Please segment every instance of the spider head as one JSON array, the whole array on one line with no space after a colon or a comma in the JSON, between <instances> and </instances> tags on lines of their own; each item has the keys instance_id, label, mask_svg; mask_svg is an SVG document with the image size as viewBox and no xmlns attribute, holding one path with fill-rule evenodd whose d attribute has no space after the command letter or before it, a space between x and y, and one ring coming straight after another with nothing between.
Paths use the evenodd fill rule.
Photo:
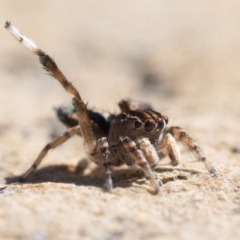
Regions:
<instances>
[{"instance_id":1,"label":"spider head","mask_svg":"<svg viewBox=\"0 0 240 240\"><path fill-rule=\"evenodd\" d=\"M168 118L160 113L150 109L141 110L143 109L136 109L138 110L127 111L129 112L124 112L120 114L114 119L112 128L116 133L117 131L120 136L128 136L134 139L140 137L146 137L150 139L158 139L159 136L166 126L168 122Z\"/></svg>"}]
</instances>

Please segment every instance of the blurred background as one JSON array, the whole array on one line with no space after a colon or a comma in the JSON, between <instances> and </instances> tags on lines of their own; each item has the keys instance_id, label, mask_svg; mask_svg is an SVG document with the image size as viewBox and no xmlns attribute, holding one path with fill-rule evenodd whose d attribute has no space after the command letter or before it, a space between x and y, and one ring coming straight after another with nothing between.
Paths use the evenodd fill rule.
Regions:
<instances>
[{"instance_id":1,"label":"blurred background","mask_svg":"<svg viewBox=\"0 0 240 240\"><path fill-rule=\"evenodd\" d=\"M34 158L44 144L65 130L56 118L52 107L70 103L71 98L54 79L47 75L40 65L37 58L17 42L4 28L5 20L11 21L22 33L35 41L37 45L55 59L59 67L67 77L77 88L85 101L91 106L118 113L117 103L123 98L129 97L138 100L150 102L158 111L162 111L170 117L170 124L179 125L193 133L215 161L225 156L220 153L216 153L214 147L228 149L238 146L237 136L240 132L238 125L240 116L239 105L240 69L240 35L239 31L240 15L240 1L153 1L149 2L143 1L83 1L28 1L1 1L0 18L2 23L0 51L0 110L0 137L1 141L0 150L2 165L12 166L12 163L23 164L22 168L29 164L27 159ZM62 151L66 152L65 146ZM76 154L77 149L71 156Z\"/></svg>"},{"instance_id":2,"label":"blurred background","mask_svg":"<svg viewBox=\"0 0 240 240\"><path fill-rule=\"evenodd\" d=\"M45 51L54 58L69 80L73 81L85 99L92 104L114 111L116 103L123 97L142 99L152 102L159 110L175 106L182 112L197 108L201 115L219 112L226 114L238 110L239 67L240 38L239 29L240 16L239 11L240 3L236 1L153 1L149 3L145 1L132 2L126 1L100 1L70 1L66 3L55 1L43 1L39 2L25 1L2 1L0 13L2 24L1 38L2 42L0 47L1 53L1 107L7 114L13 114L9 108L16 104L15 114L25 112L33 115L44 101L46 111L54 104L69 101L70 97L62 91L56 82L48 77L40 67L36 58L30 54L22 47L3 29L4 21L9 20L27 36L31 38ZM4 109L5 102L11 100L8 105L8 110ZM17 88L17 94L13 91Z\"/></svg>"},{"instance_id":3,"label":"blurred background","mask_svg":"<svg viewBox=\"0 0 240 240\"><path fill-rule=\"evenodd\" d=\"M142 100L152 103L156 109L168 115L172 123L191 129L197 128L201 130L210 131L208 135L204 134L199 138L211 138L223 131L228 131L228 135L239 133L238 123L240 116L239 105L240 69L240 35L239 31L240 15L240 1L234 1L156 1L113 1L75 1L71 0L67 2L51 1L1 1L0 18L2 25L0 51L0 70L1 74L0 83L0 137L13 139L12 136L23 138L42 134L49 139L48 133L61 131L52 108L61 104L68 104L71 100L71 96L65 92L57 82L46 74L39 64L38 59L21 46L3 27L6 20L11 21L21 32L35 41L37 45L55 59L59 67L80 92L83 98L93 107L98 107L114 112L118 111L117 103L123 98L129 97L138 100ZM229 138L226 135L221 139L225 145L224 139ZM227 139L228 144L233 145L235 140L230 143Z\"/></svg>"}]
</instances>

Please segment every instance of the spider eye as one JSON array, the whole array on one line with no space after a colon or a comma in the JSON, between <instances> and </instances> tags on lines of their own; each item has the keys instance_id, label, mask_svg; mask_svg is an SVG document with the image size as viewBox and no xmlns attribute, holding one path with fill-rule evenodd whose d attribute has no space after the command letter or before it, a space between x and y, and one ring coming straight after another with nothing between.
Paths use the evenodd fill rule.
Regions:
<instances>
[{"instance_id":1,"label":"spider eye","mask_svg":"<svg viewBox=\"0 0 240 240\"><path fill-rule=\"evenodd\" d=\"M137 128L140 128L142 126L142 122L138 121L136 121L134 125L136 129Z\"/></svg>"},{"instance_id":2,"label":"spider eye","mask_svg":"<svg viewBox=\"0 0 240 240\"><path fill-rule=\"evenodd\" d=\"M152 120L148 120L145 124L145 126L144 127L147 132L151 132L155 127L155 124Z\"/></svg>"},{"instance_id":3,"label":"spider eye","mask_svg":"<svg viewBox=\"0 0 240 240\"><path fill-rule=\"evenodd\" d=\"M168 124L168 118L166 118L165 121L166 124Z\"/></svg>"},{"instance_id":4,"label":"spider eye","mask_svg":"<svg viewBox=\"0 0 240 240\"><path fill-rule=\"evenodd\" d=\"M164 127L164 123L163 119L159 119L158 124L158 126L157 127L161 129Z\"/></svg>"}]
</instances>

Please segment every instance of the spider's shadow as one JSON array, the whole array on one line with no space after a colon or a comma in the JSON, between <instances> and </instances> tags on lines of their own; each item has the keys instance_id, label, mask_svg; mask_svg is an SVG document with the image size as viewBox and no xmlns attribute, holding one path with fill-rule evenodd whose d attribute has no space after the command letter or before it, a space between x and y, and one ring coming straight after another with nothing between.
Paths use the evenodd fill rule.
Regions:
<instances>
[{"instance_id":1,"label":"spider's shadow","mask_svg":"<svg viewBox=\"0 0 240 240\"><path fill-rule=\"evenodd\" d=\"M100 178L93 175L94 176L83 176L80 174L71 170L69 166L65 164L61 165L54 165L40 168L36 170L27 178L23 180L21 179L21 175L13 177L9 177L5 178L7 184L18 183L25 184L30 183L34 184L46 182L65 183L80 185L91 186L100 186L102 182Z\"/></svg>"},{"instance_id":2,"label":"spider's shadow","mask_svg":"<svg viewBox=\"0 0 240 240\"><path fill-rule=\"evenodd\" d=\"M21 175L12 177L6 177L5 179L7 184L14 184L18 183L23 184L27 184L31 183L34 184L46 182L61 183L66 183L84 186L93 186L103 188L104 184L104 176L100 167L94 168L90 174L86 175L82 175L77 171L73 171L68 165L64 164L62 165L54 165L40 168L36 170L26 179L22 180ZM139 179L144 177L143 171L134 171L130 169L115 169L113 178L114 186L128 187L131 186L132 182L136 182ZM141 184L141 181L138 182Z\"/></svg>"},{"instance_id":3,"label":"spider's shadow","mask_svg":"<svg viewBox=\"0 0 240 240\"><path fill-rule=\"evenodd\" d=\"M21 176L9 177L5 178L7 184L12 184L17 183L26 184L30 183L34 184L46 182L63 183L73 184L77 185L86 186L93 186L103 188L104 182L104 177L101 168L99 167L94 168L90 174L86 175L82 175L77 171L73 171L68 165L65 164L61 165L54 165L41 168L34 171L28 178L21 182ZM114 187L122 187L126 188L131 186L133 182L141 185L145 184L145 176L143 171L130 168L125 169L114 169L113 176ZM162 179L162 183L164 184L170 181L174 181L176 179L187 180L187 177L176 176L164 179ZM157 168L154 170L158 173L169 171L174 171L174 168ZM190 172L189 170L185 169L177 169L185 172ZM190 173L196 174L198 171Z\"/></svg>"}]
</instances>

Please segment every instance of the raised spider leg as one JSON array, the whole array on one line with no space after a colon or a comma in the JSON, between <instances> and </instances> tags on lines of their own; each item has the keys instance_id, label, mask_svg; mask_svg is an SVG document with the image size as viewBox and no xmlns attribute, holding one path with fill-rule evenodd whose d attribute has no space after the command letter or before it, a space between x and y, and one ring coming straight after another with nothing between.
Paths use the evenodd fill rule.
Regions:
<instances>
[{"instance_id":1,"label":"raised spider leg","mask_svg":"<svg viewBox=\"0 0 240 240\"><path fill-rule=\"evenodd\" d=\"M131 156L135 162L137 164L142 168L146 176L148 177L151 184L153 188L153 194L156 194L160 192L160 188L154 177L152 170L145 157L142 150L141 150L136 147L136 143L133 141L128 137L122 137L121 136L120 141L125 149L126 149Z\"/></svg>"},{"instance_id":2,"label":"raised spider leg","mask_svg":"<svg viewBox=\"0 0 240 240\"><path fill-rule=\"evenodd\" d=\"M200 148L197 144L182 128L178 127L170 127L168 130L168 131L175 139L180 141L181 142L191 150L197 154L199 160L203 162L204 163L206 168L213 176L216 174L216 170L206 158L206 157Z\"/></svg>"},{"instance_id":3,"label":"raised spider leg","mask_svg":"<svg viewBox=\"0 0 240 240\"><path fill-rule=\"evenodd\" d=\"M39 165L50 149L53 149L57 147L65 142L79 132L79 126L74 126L76 127L70 128L65 132L65 133L60 136L57 137L47 144L42 150L37 158L32 165L21 177L22 180L26 179Z\"/></svg>"},{"instance_id":4,"label":"raised spider leg","mask_svg":"<svg viewBox=\"0 0 240 240\"><path fill-rule=\"evenodd\" d=\"M87 110L86 104L82 100L78 92L71 82L69 82L62 72L59 69L57 65L52 58L39 48L37 46L34 41L29 39L20 33L18 29L11 24L8 20L5 24L5 28L24 46L38 56L41 63L46 71L57 80L58 80L66 91L70 93L74 96L73 100L73 104L76 109L78 117L80 129L82 136L86 145L87 150L89 154L96 150L96 139L91 126L91 122L88 115Z\"/></svg>"},{"instance_id":5,"label":"raised spider leg","mask_svg":"<svg viewBox=\"0 0 240 240\"><path fill-rule=\"evenodd\" d=\"M17 28L13 26L8 20L5 24L5 28L24 46L39 57L40 62L46 71L57 80L58 80L65 90L74 96L73 100L73 104L77 112L79 124L79 128L85 144L86 151L92 156L96 154L98 149L98 143L97 141L91 125L91 121L88 115L86 104L82 100L80 95L74 86L67 79L64 75L59 69L57 65L51 57L39 48L37 46L34 41L21 34ZM27 171L23 176L28 176L35 168L35 165ZM39 160L37 158L36 162L38 165ZM44 152L41 153L44 154Z\"/></svg>"},{"instance_id":6,"label":"raised spider leg","mask_svg":"<svg viewBox=\"0 0 240 240\"><path fill-rule=\"evenodd\" d=\"M160 152L160 159L162 159L166 156L168 155L170 159L173 166L177 166L180 161L180 151L178 145L177 145L175 140L173 136L168 133L163 138L159 143L158 147Z\"/></svg>"},{"instance_id":7,"label":"raised spider leg","mask_svg":"<svg viewBox=\"0 0 240 240\"><path fill-rule=\"evenodd\" d=\"M47 55L44 51L37 47L36 43L32 40L21 34L19 30L8 21L5 23L5 27L9 32L11 34L25 47L32 52L38 56L39 56L40 63L41 63L46 71L52 76L60 82L65 89L67 91L73 95L80 100L81 100L80 95L72 84L72 83L67 80L67 79L59 69L53 59Z\"/></svg>"}]
</instances>

